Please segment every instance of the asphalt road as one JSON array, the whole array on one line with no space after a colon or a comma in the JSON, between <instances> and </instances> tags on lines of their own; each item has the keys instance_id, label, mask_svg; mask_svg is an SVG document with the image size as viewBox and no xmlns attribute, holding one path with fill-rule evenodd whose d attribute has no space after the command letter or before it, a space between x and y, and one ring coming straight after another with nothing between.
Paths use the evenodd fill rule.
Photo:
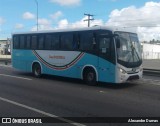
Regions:
<instances>
[{"instance_id":1,"label":"asphalt road","mask_svg":"<svg viewBox=\"0 0 160 126\"><path fill-rule=\"evenodd\" d=\"M97 86L91 86L85 85L82 81L51 76L44 76L40 79L32 77L32 75L28 73L21 72L9 67L0 66L0 117L55 117L53 116L62 117L160 117L160 78L156 77L145 76L141 81L130 82L125 84L119 85L113 85L109 84L101 83ZM63 118L60 118L61 121L69 122L69 125L73 123L68 120L63 120ZM74 125L80 125L79 123ZM65 123L60 125L66 125ZM121 124L115 124L118 125L123 125Z\"/></svg>"}]
</instances>

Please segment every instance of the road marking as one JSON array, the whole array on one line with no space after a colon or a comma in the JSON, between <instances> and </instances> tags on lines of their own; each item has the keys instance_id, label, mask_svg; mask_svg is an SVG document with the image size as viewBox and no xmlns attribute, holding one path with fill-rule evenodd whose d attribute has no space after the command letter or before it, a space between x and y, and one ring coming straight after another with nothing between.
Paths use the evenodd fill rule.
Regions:
<instances>
[{"instance_id":1,"label":"road marking","mask_svg":"<svg viewBox=\"0 0 160 126\"><path fill-rule=\"evenodd\" d=\"M0 76L2 76L14 78L27 80L31 81L33 79L23 77L15 76L4 74L0 74Z\"/></svg>"},{"instance_id":2,"label":"road marking","mask_svg":"<svg viewBox=\"0 0 160 126\"><path fill-rule=\"evenodd\" d=\"M71 124L75 126L85 126L85 125L78 123L75 122L64 118L59 117L53 114L45 112L35 108L22 104L8 99L1 97L0 96L0 100L14 105L27 109L41 114L45 115L49 117L55 118L67 123Z\"/></svg>"},{"instance_id":3,"label":"road marking","mask_svg":"<svg viewBox=\"0 0 160 126\"><path fill-rule=\"evenodd\" d=\"M105 93L105 91L98 91L101 93Z\"/></svg>"}]
</instances>

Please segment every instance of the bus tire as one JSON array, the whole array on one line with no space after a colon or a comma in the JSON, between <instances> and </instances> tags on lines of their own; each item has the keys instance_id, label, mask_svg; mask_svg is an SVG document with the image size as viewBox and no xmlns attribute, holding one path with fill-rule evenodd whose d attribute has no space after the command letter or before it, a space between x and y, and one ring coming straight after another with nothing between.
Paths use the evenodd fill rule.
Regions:
<instances>
[{"instance_id":1,"label":"bus tire","mask_svg":"<svg viewBox=\"0 0 160 126\"><path fill-rule=\"evenodd\" d=\"M41 71L41 67L39 63L34 63L32 68L32 72L35 77L40 78L42 76Z\"/></svg>"},{"instance_id":2,"label":"bus tire","mask_svg":"<svg viewBox=\"0 0 160 126\"><path fill-rule=\"evenodd\" d=\"M97 84L96 79L96 73L94 69L92 68L85 68L83 75L83 79L86 84L93 86Z\"/></svg>"}]
</instances>

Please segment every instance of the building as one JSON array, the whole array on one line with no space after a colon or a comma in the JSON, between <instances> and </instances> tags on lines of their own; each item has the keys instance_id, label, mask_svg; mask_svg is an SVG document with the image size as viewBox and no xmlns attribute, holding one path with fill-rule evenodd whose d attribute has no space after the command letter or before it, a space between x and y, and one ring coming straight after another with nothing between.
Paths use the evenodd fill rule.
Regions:
<instances>
[{"instance_id":1,"label":"building","mask_svg":"<svg viewBox=\"0 0 160 126\"><path fill-rule=\"evenodd\" d=\"M10 39L5 39L7 40L0 40L0 55L9 55L11 51L10 52L10 47L11 43L10 45Z\"/></svg>"}]
</instances>

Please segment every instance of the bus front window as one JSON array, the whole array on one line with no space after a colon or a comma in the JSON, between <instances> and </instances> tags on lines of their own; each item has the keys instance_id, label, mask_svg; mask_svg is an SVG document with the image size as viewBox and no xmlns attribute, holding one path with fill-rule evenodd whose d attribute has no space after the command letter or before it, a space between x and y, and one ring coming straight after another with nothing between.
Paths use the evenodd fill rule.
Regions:
<instances>
[{"instance_id":1,"label":"bus front window","mask_svg":"<svg viewBox=\"0 0 160 126\"><path fill-rule=\"evenodd\" d=\"M117 33L119 37L120 45L117 49L117 59L118 63L126 67L130 68L135 67L139 67L137 66L141 65L142 61L141 50L141 46L138 39L137 35L132 33L116 32L116 35Z\"/></svg>"}]
</instances>

